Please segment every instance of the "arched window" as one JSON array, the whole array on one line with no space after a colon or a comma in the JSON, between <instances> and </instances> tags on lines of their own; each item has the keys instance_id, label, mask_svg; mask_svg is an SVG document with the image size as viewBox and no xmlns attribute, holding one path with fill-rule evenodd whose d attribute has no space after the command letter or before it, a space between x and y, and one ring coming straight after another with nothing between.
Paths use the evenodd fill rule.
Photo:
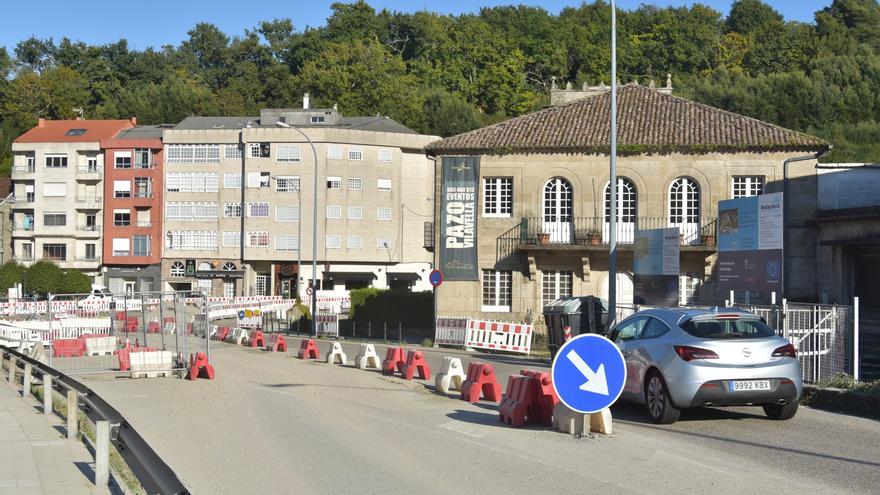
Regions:
<instances>
[{"instance_id":1,"label":"arched window","mask_svg":"<svg viewBox=\"0 0 880 495\"><path fill-rule=\"evenodd\" d=\"M226 262L221 268L225 271L234 271L236 270L236 266L234 263L230 262Z\"/></svg>"},{"instance_id":2,"label":"arched window","mask_svg":"<svg viewBox=\"0 0 880 495\"><path fill-rule=\"evenodd\" d=\"M566 243L571 242L571 227L573 207L572 194L572 187L569 181L562 178L557 177L549 180L545 185L543 191L543 220L542 233L549 234L551 242Z\"/></svg>"},{"instance_id":3,"label":"arched window","mask_svg":"<svg viewBox=\"0 0 880 495\"><path fill-rule=\"evenodd\" d=\"M632 181L624 177L619 177L617 183L616 197L617 217L618 221L624 223L635 223L637 216L637 191ZM611 205L610 201L611 191L609 182L605 189L605 215L606 223L610 218L610 209Z\"/></svg>"},{"instance_id":4,"label":"arched window","mask_svg":"<svg viewBox=\"0 0 880 495\"><path fill-rule=\"evenodd\" d=\"M183 263L179 261L176 261L171 264L170 271L170 275L173 277L184 277L185 273L185 268Z\"/></svg>"},{"instance_id":5,"label":"arched window","mask_svg":"<svg viewBox=\"0 0 880 495\"><path fill-rule=\"evenodd\" d=\"M700 211L700 191L698 183L694 179L687 177L679 177L672 182L669 188L669 223L672 225L699 223Z\"/></svg>"}]
</instances>

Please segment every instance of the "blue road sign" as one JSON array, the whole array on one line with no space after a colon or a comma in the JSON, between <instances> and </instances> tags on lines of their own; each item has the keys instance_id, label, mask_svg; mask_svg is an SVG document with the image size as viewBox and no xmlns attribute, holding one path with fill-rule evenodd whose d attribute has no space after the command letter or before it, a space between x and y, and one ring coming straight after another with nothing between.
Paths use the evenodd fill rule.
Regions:
<instances>
[{"instance_id":1,"label":"blue road sign","mask_svg":"<svg viewBox=\"0 0 880 495\"><path fill-rule=\"evenodd\" d=\"M626 366L622 353L616 345L605 337L595 334L582 334L568 341L558 351L552 365L551 373L553 386L561 402L573 410L583 413L594 413L606 408L615 402L622 392L626 378Z\"/></svg>"},{"instance_id":2,"label":"blue road sign","mask_svg":"<svg viewBox=\"0 0 880 495\"><path fill-rule=\"evenodd\" d=\"M442 284L443 280L443 275L441 271L435 268L429 275L429 280L432 286L436 288Z\"/></svg>"},{"instance_id":3,"label":"blue road sign","mask_svg":"<svg viewBox=\"0 0 880 495\"><path fill-rule=\"evenodd\" d=\"M241 320L245 318L245 311L241 310L238 313L238 319Z\"/></svg>"}]
</instances>

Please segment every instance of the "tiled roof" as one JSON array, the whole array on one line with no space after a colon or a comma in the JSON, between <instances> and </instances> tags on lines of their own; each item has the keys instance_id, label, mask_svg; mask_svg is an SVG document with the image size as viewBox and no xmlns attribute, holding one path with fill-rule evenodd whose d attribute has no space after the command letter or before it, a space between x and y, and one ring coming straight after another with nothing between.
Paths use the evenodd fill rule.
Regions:
<instances>
[{"instance_id":1,"label":"tiled roof","mask_svg":"<svg viewBox=\"0 0 880 495\"><path fill-rule=\"evenodd\" d=\"M618 89L618 153L635 154L678 151L697 152L747 150L819 150L828 146L827 141L744 116L633 84L628 84ZM610 130L610 91L546 109L431 143L426 149L437 154L501 154L523 152L571 152L608 153Z\"/></svg>"},{"instance_id":2,"label":"tiled roof","mask_svg":"<svg viewBox=\"0 0 880 495\"><path fill-rule=\"evenodd\" d=\"M17 138L15 143L36 143L49 142L53 143L74 142L98 142L104 139L111 139L122 130L135 126L131 120L41 120L39 124Z\"/></svg>"},{"instance_id":3,"label":"tiled roof","mask_svg":"<svg viewBox=\"0 0 880 495\"><path fill-rule=\"evenodd\" d=\"M298 125L299 128L328 128L345 129L406 134L416 134L416 132L392 119L382 116L374 117L342 117L337 124L322 124ZM245 128L249 122L254 127L275 127L274 125L262 126L259 117L198 117L192 116L186 118L174 127L175 130L224 130Z\"/></svg>"}]
</instances>

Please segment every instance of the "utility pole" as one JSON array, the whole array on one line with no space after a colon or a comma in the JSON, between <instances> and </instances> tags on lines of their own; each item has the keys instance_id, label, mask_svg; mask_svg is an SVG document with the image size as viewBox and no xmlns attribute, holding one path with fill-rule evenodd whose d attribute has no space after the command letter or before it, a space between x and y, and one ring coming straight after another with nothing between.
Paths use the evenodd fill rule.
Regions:
<instances>
[{"instance_id":1,"label":"utility pole","mask_svg":"<svg viewBox=\"0 0 880 495\"><path fill-rule=\"evenodd\" d=\"M616 10L615 1L611 0L611 82L610 105L610 179L609 186L610 190L609 227L609 267L608 276L609 304L608 313L609 327L615 323L616 319L617 296L616 292L617 286L617 173L616 165L617 153L617 78L616 55Z\"/></svg>"}]
</instances>

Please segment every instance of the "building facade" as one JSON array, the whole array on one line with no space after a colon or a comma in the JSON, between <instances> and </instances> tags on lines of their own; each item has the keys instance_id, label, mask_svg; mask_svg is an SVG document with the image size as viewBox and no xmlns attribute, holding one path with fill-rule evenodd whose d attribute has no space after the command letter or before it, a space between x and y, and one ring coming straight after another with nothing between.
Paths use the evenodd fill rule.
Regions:
<instances>
[{"instance_id":1,"label":"building facade","mask_svg":"<svg viewBox=\"0 0 880 495\"><path fill-rule=\"evenodd\" d=\"M161 270L163 206L163 163L162 126L140 126L120 132L115 138L102 140L101 145L105 155L103 229L103 267L104 283L112 293L135 292L148 292L161 289Z\"/></svg>"},{"instance_id":2,"label":"building facade","mask_svg":"<svg viewBox=\"0 0 880 495\"><path fill-rule=\"evenodd\" d=\"M608 143L609 97L608 91L433 143L427 149L437 157L435 196L441 198L442 160L467 156L479 158L476 226L477 270L472 280L446 281L438 290L438 313L515 321L541 321L542 306L562 296L595 295L608 299L608 255L610 196ZM617 193L618 264L617 299L620 304L633 304L632 259L635 230L676 227L680 230L680 303L718 300L714 282L716 274L716 217L718 200L782 191L783 163L789 158L820 153L828 144L815 138L633 84L621 87L619 94L619 147ZM816 160L793 163L788 174L796 178L811 174ZM435 229L436 263L443 270L440 253L448 234L442 224ZM439 219L445 202L437 201L435 216Z\"/></svg>"},{"instance_id":3,"label":"building facade","mask_svg":"<svg viewBox=\"0 0 880 495\"><path fill-rule=\"evenodd\" d=\"M303 109L264 109L259 117L190 117L162 134L165 148L164 199L164 249L162 272L165 290L201 289L218 296L247 295L283 295L291 297L302 293L312 277L312 259L317 260L318 289L341 292L360 287L427 289L431 258L423 245L423 229L432 212L432 165L423 148L437 137L420 135L386 117L344 117L334 109L309 109L306 97ZM317 220L317 250L312 249L313 213Z\"/></svg>"},{"instance_id":4,"label":"building facade","mask_svg":"<svg viewBox=\"0 0 880 495\"><path fill-rule=\"evenodd\" d=\"M51 260L64 269L78 269L97 278L102 260L101 232L103 217L103 204L104 156L99 143L135 125L136 120L70 120L48 121L40 119L38 125L15 140L13 144L13 166L12 175L15 201L13 205L13 249L16 261L26 264L41 260Z\"/></svg>"}]
</instances>

